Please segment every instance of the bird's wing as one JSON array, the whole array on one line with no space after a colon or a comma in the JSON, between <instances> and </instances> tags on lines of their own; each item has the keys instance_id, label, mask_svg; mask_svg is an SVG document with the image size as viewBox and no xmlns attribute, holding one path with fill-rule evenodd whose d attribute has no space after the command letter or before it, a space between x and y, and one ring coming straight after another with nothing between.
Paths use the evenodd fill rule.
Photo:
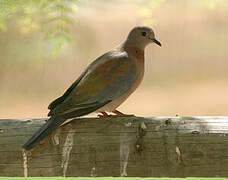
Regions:
<instances>
[{"instance_id":1,"label":"bird's wing","mask_svg":"<svg viewBox=\"0 0 228 180\"><path fill-rule=\"evenodd\" d=\"M92 63L82 75L73 84L62 96L50 104L50 111L49 115L57 116L62 115L72 114L73 112L79 112L89 108L90 109L96 110L115 99L130 91L136 79L136 67L132 60L128 56L126 52L119 52L115 51L107 53L100 57ZM78 114L76 113L75 118Z\"/></svg>"}]
</instances>

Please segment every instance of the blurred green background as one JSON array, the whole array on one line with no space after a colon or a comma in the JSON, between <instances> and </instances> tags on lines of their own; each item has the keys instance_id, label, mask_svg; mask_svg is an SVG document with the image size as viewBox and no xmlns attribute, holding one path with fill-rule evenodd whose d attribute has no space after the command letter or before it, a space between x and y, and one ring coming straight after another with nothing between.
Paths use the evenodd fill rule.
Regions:
<instances>
[{"instance_id":1,"label":"blurred green background","mask_svg":"<svg viewBox=\"0 0 228 180\"><path fill-rule=\"evenodd\" d=\"M13 0L0 0L0 118L25 118L46 117L48 104L63 93L80 74L92 60L116 46L125 39L131 28L137 25L149 25L155 30L156 36L162 43L162 48L152 45L146 48L146 70L143 82L136 92L118 109L126 113L142 116L172 116L177 114L181 116L198 115L228 115L228 50L227 46L228 36L228 0L222 0L92 0L77 1L69 0L29 0L25 1Z\"/></svg>"}]
</instances>

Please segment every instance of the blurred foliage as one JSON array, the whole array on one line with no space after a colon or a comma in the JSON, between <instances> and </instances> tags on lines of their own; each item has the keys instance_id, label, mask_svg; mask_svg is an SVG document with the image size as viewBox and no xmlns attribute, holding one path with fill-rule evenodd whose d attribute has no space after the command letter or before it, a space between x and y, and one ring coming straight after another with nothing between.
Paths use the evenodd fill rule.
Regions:
<instances>
[{"instance_id":1,"label":"blurred foliage","mask_svg":"<svg viewBox=\"0 0 228 180\"><path fill-rule=\"evenodd\" d=\"M151 26L155 24L156 24L156 19L154 19L154 17L155 9L159 8L163 3L167 1L168 0L146 0L141 2L144 4L144 8L141 8L139 11L139 15L143 18L142 23L145 25ZM201 0L205 6L209 9L214 9L218 6L222 4L222 5L226 4L223 2L227 2L227 0ZM184 0L185 1L194 1L192 0ZM184 1L182 0L180 0L180 1Z\"/></svg>"},{"instance_id":2,"label":"blurred foliage","mask_svg":"<svg viewBox=\"0 0 228 180\"><path fill-rule=\"evenodd\" d=\"M23 34L28 34L32 32L41 30L45 32L44 38L48 41L53 44L53 52L58 53L61 48L68 45L71 41L71 30L70 30L75 23L75 21L72 17L77 10L78 0L0 0L0 30L5 31L7 30L7 20L16 16L17 22L19 26L19 31Z\"/></svg>"},{"instance_id":3,"label":"blurred foliage","mask_svg":"<svg viewBox=\"0 0 228 180\"><path fill-rule=\"evenodd\" d=\"M78 0L0 0L0 31L8 31L7 21L10 19L15 19L16 23L19 26L18 31L23 34L27 35L33 32L37 33L42 32L43 37L50 46L54 54L58 54L61 49L68 46L73 41L72 30L73 26L76 24L75 15L77 13L78 7L81 2L86 3L90 1L86 0L80 1ZM143 5L140 7L139 14L142 18L142 24L151 26L156 24L155 14L155 10L159 8L163 3L168 2L165 0L143 0L139 2ZM220 4L228 0L201 0L205 6L210 9L214 9ZM191 0L184 0L189 1Z\"/></svg>"},{"instance_id":4,"label":"blurred foliage","mask_svg":"<svg viewBox=\"0 0 228 180\"><path fill-rule=\"evenodd\" d=\"M215 8L220 4L224 5L225 3L224 2L228 1L226 0L202 0L206 7L210 9L214 9Z\"/></svg>"},{"instance_id":5,"label":"blurred foliage","mask_svg":"<svg viewBox=\"0 0 228 180\"><path fill-rule=\"evenodd\" d=\"M145 4L144 8L140 9L139 14L143 17L143 21L142 23L146 25L150 26L156 23L155 19L153 17L154 13L153 15L155 9L159 7L161 4L165 2L165 0L147 0Z\"/></svg>"}]
</instances>

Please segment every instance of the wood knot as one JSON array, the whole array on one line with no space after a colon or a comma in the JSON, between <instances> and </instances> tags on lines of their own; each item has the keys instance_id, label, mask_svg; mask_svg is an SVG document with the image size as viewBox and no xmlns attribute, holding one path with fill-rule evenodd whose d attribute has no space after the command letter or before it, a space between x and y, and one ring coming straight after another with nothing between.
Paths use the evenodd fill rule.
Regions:
<instances>
[{"instance_id":1,"label":"wood knot","mask_svg":"<svg viewBox=\"0 0 228 180\"><path fill-rule=\"evenodd\" d=\"M192 134L200 134L200 132L195 130L190 133Z\"/></svg>"},{"instance_id":2,"label":"wood knot","mask_svg":"<svg viewBox=\"0 0 228 180\"><path fill-rule=\"evenodd\" d=\"M170 125L172 120L171 118L168 118L165 122L166 125Z\"/></svg>"},{"instance_id":3,"label":"wood knot","mask_svg":"<svg viewBox=\"0 0 228 180\"><path fill-rule=\"evenodd\" d=\"M138 128L136 139L136 144L135 148L136 146L136 151L137 153L141 153L142 152L144 148L143 143L143 139L146 134L146 130L147 128L144 122L140 123L140 124Z\"/></svg>"}]
</instances>

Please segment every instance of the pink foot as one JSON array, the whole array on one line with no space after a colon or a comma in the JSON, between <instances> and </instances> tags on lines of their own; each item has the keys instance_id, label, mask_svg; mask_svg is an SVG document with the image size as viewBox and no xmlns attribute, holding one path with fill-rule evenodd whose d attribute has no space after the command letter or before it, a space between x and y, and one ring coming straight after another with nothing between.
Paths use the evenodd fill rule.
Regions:
<instances>
[{"instance_id":1,"label":"pink foot","mask_svg":"<svg viewBox=\"0 0 228 180\"><path fill-rule=\"evenodd\" d=\"M115 115L108 114L105 112L99 112L102 114L98 114L99 119L100 118L113 117L131 117L135 115L131 115L125 114L117 110L114 111L112 111Z\"/></svg>"},{"instance_id":2,"label":"pink foot","mask_svg":"<svg viewBox=\"0 0 228 180\"><path fill-rule=\"evenodd\" d=\"M135 116L133 114L127 115L129 114L125 114L117 110L113 111L113 113L117 115L114 116L125 117L130 117Z\"/></svg>"},{"instance_id":3,"label":"pink foot","mask_svg":"<svg viewBox=\"0 0 228 180\"><path fill-rule=\"evenodd\" d=\"M105 112L99 112L102 114L98 114L98 117L101 118L110 117L112 115L109 115Z\"/></svg>"}]
</instances>

